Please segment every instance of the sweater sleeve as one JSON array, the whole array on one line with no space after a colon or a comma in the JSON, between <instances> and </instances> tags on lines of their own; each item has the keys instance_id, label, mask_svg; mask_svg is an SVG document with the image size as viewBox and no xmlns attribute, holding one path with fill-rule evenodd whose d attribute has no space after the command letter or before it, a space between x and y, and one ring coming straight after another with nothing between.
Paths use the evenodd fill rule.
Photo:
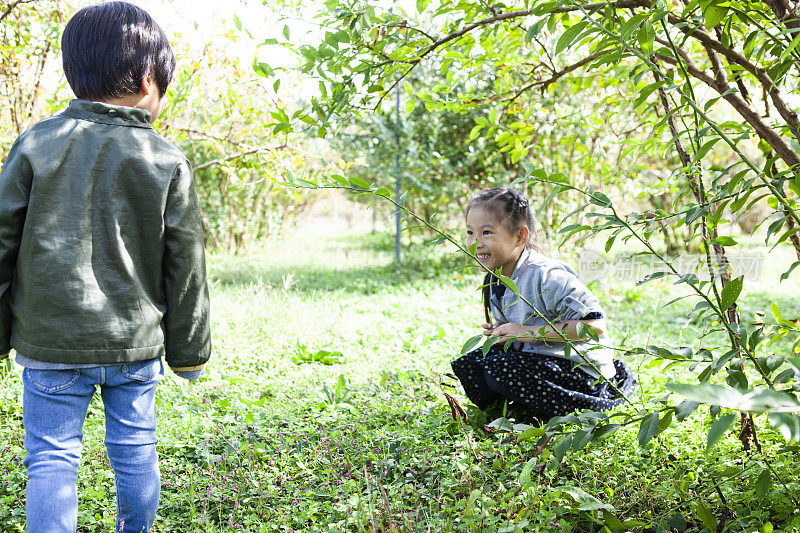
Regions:
<instances>
[{"instance_id":1,"label":"sweater sleeve","mask_svg":"<svg viewBox=\"0 0 800 533\"><path fill-rule=\"evenodd\" d=\"M598 299L574 273L563 267L556 267L547 270L543 275L541 297L546 307L553 315L561 317L561 320L579 320L593 313L604 314Z\"/></svg>"},{"instance_id":2,"label":"sweater sleeve","mask_svg":"<svg viewBox=\"0 0 800 533\"><path fill-rule=\"evenodd\" d=\"M210 304L207 284L202 226L199 205L190 167L185 160L176 169L170 185L164 216L165 243L163 264L164 286L167 304L165 316L166 358L168 365L189 371L206 363L211 353L209 314Z\"/></svg>"},{"instance_id":3,"label":"sweater sleeve","mask_svg":"<svg viewBox=\"0 0 800 533\"><path fill-rule=\"evenodd\" d=\"M10 342L12 319L10 306L12 286L29 199L33 173L30 163L22 152L19 138L12 147L0 172L0 354L6 354L11 350Z\"/></svg>"}]
</instances>

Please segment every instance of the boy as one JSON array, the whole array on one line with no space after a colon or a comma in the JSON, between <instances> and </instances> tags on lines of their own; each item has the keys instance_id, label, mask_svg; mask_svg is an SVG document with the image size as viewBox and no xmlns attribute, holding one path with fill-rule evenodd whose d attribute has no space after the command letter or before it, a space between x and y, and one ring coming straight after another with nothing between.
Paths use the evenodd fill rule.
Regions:
<instances>
[{"instance_id":1,"label":"boy","mask_svg":"<svg viewBox=\"0 0 800 533\"><path fill-rule=\"evenodd\" d=\"M13 346L23 370L23 410L27 472L26 507L28 532L75 532L77 519L76 475L82 448L82 425L96 385L100 387L106 414L106 447L117 485L117 514L115 531L150 532L158 505L160 478L155 443L155 386L163 374L161 355L179 376L197 380L210 355L209 308L199 207L188 160L173 145L152 131L150 124L161 114L176 62L166 35L144 10L122 1L83 8L66 25L62 39L63 64L67 79L77 97L66 110L33 126L14 142L0 174L0 353L7 354Z\"/></svg>"}]
</instances>

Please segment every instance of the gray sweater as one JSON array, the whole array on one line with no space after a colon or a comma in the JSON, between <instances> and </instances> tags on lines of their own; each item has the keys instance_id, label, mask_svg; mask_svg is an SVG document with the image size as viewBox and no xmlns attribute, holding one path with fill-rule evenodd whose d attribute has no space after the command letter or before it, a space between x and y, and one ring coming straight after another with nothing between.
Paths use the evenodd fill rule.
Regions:
<instances>
[{"instance_id":1,"label":"gray sweater","mask_svg":"<svg viewBox=\"0 0 800 533\"><path fill-rule=\"evenodd\" d=\"M599 301L580 280L575 272L563 262L549 258L528 249L521 254L511 278L517 286L520 294L534 306L536 311L526 304L512 290L505 290L497 306L498 298L492 293L491 308L495 320L500 323L518 323L535 331L547 324L543 316L552 323L581 319L593 312L605 315ZM610 379L616 374L612 351L591 340L584 342L573 341L569 359L580 365L580 369L594 377L600 377L587 361L593 363L605 378ZM546 341L524 343L514 342L514 349L526 352L564 358L564 342ZM599 344L605 346L610 346L610 337L604 333L600 338Z\"/></svg>"}]
</instances>

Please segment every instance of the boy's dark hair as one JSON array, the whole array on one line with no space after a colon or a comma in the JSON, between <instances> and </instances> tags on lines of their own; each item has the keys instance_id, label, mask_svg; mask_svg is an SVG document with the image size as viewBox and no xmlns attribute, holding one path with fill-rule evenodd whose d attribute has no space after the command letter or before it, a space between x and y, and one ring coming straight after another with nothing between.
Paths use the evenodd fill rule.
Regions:
<instances>
[{"instance_id":1,"label":"boy's dark hair","mask_svg":"<svg viewBox=\"0 0 800 533\"><path fill-rule=\"evenodd\" d=\"M535 236L538 232L538 227L529 203L525 195L516 189L499 187L480 191L473 196L465 211L465 217L469 212L469 210L479 205L490 211L499 222L512 234L516 233L523 225L528 227L529 237L524 249L538 250L538 243ZM499 282L491 273L487 273L484 279L482 290L485 317L487 322L491 322L490 303L490 284Z\"/></svg>"},{"instance_id":2,"label":"boy's dark hair","mask_svg":"<svg viewBox=\"0 0 800 533\"><path fill-rule=\"evenodd\" d=\"M89 100L99 100L139 93L142 81L148 74L152 75L162 97L172 79L175 67L175 57L166 35L146 11L130 3L115 1L84 8L77 12L66 25L62 38L63 67L68 81L77 98Z\"/></svg>"}]
</instances>

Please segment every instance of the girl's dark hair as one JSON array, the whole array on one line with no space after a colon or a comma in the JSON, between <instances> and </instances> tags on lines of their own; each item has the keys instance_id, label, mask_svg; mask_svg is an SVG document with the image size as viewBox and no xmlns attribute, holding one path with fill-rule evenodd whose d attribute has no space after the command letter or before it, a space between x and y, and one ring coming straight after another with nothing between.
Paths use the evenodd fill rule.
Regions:
<instances>
[{"instance_id":1,"label":"girl's dark hair","mask_svg":"<svg viewBox=\"0 0 800 533\"><path fill-rule=\"evenodd\" d=\"M481 191L473 195L465 211L465 217L471 209L479 205L486 209L512 234L517 232L523 225L529 229L529 238L524 249L539 250L539 244L536 236L539 232L537 223L534 217L529 202L523 193L515 189L498 187ZM484 279L482 290L485 317L487 322L491 322L490 296L490 284L495 281L491 273L487 273Z\"/></svg>"},{"instance_id":2,"label":"girl's dark hair","mask_svg":"<svg viewBox=\"0 0 800 533\"><path fill-rule=\"evenodd\" d=\"M65 27L62 39L63 67L70 86L78 98L89 100L99 100L139 93L142 81L148 74L152 75L162 97L172 79L175 67L175 56L166 35L146 11L130 3L115 1L83 8L72 17Z\"/></svg>"}]
</instances>

